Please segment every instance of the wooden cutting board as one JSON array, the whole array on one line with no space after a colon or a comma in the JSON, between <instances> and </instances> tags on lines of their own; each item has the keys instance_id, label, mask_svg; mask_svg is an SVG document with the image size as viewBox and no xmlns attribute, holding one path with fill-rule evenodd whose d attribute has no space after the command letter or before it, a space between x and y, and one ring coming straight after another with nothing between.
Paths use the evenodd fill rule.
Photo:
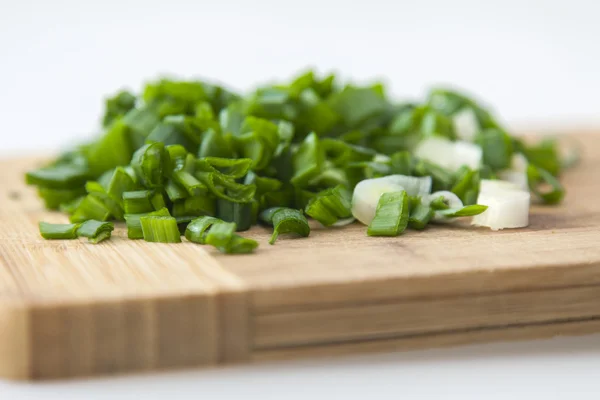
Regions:
<instances>
[{"instance_id":1,"label":"wooden cutting board","mask_svg":"<svg viewBox=\"0 0 600 400\"><path fill-rule=\"evenodd\" d=\"M219 254L211 248L188 243L169 245L127 240L124 228L119 226L112 240L94 246L83 241L44 241L38 234L37 221L65 222L65 216L44 211L33 189L23 186L23 172L39 164L37 159L16 159L0 161L0 376L16 379L46 379L340 353L408 349L497 340L513 340L600 331L600 152L600 135L582 135L586 153L581 165L563 176L569 193L561 207L533 207L530 228L497 232L482 229L441 226L392 238L367 238L365 226L355 225L338 229L315 229L307 239L281 238L274 247L267 244L270 231L257 227L247 234L261 242L255 255L229 256Z\"/></svg>"}]
</instances>

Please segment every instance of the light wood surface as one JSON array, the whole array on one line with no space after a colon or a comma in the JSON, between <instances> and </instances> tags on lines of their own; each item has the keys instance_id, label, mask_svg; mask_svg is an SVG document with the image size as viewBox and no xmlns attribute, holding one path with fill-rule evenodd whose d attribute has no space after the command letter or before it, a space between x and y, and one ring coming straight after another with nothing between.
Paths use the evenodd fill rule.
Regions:
<instances>
[{"instance_id":1,"label":"light wood surface","mask_svg":"<svg viewBox=\"0 0 600 400\"><path fill-rule=\"evenodd\" d=\"M128 240L123 226L117 227L112 240L94 246L83 241L45 241L38 234L37 221L66 222L65 216L44 211L33 190L23 185L23 173L40 162L36 159L0 160L0 376L15 379L49 379L327 354L410 349L496 340L512 340L600 331L600 183L600 136L582 135L586 151L582 164L563 177L569 193L561 207L533 207L529 229L494 232L481 228L442 226L393 238L367 238L365 227L357 224L339 229L315 229L307 239L282 238L273 246L268 245L269 230L258 227L247 233L262 243L255 255L223 256L211 248L188 243L170 245Z\"/></svg>"}]
</instances>

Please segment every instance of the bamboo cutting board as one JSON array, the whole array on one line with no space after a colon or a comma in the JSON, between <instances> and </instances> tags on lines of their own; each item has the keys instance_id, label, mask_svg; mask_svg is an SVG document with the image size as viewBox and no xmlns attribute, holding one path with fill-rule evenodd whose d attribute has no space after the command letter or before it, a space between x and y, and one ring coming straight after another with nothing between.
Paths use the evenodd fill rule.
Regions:
<instances>
[{"instance_id":1,"label":"bamboo cutting board","mask_svg":"<svg viewBox=\"0 0 600 400\"><path fill-rule=\"evenodd\" d=\"M270 231L258 227L247 233L262 243L256 255L222 256L210 248L189 243L170 245L127 240L124 228L117 228L112 240L94 246L83 241L44 241L38 234L37 221L65 222L65 216L44 211L33 190L24 186L22 173L40 163L34 159L16 159L0 161L0 376L16 379L47 379L328 354L419 348L498 340L515 340L600 331L600 181L596 175L600 167L600 136L583 135L586 152L581 165L563 176L569 193L562 207L533 208L530 228L497 232L482 229L442 226L419 232L410 231L398 238L366 238L366 228L359 225L329 230L314 230L308 239L280 239L274 247L267 244Z\"/></svg>"}]
</instances>

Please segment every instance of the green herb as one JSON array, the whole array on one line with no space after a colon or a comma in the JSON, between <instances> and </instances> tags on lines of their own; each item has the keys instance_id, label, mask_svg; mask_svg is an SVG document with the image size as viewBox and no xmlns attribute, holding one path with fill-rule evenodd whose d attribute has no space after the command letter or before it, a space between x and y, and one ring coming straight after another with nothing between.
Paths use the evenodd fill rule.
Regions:
<instances>
[{"instance_id":1,"label":"green herb","mask_svg":"<svg viewBox=\"0 0 600 400\"><path fill-rule=\"evenodd\" d=\"M43 238L49 240L68 240L77 238L77 230L80 224L53 224L44 222L40 222L39 227L40 233Z\"/></svg>"},{"instance_id":2,"label":"green herb","mask_svg":"<svg viewBox=\"0 0 600 400\"><path fill-rule=\"evenodd\" d=\"M488 207L484 205L469 205L458 209L450 209L450 208L437 211L436 215L442 216L447 218L464 217L479 215L480 214L487 210Z\"/></svg>"},{"instance_id":3,"label":"green herb","mask_svg":"<svg viewBox=\"0 0 600 400\"><path fill-rule=\"evenodd\" d=\"M283 207L275 207L277 208L268 209L263 212L260 217L262 221L274 227L274 230L269 243L274 244L280 234L287 233L294 233L300 236L305 237L309 236L310 232L310 228L306 219L300 210Z\"/></svg>"},{"instance_id":4,"label":"green herb","mask_svg":"<svg viewBox=\"0 0 600 400\"><path fill-rule=\"evenodd\" d=\"M173 243L177 243L181 242L180 234L175 217L165 216L148 215L140 217L140 221L144 240L148 242Z\"/></svg>"},{"instance_id":5,"label":"green herb","mask_svg":"<svg viewBox=\"0 0 600 400\"><path fill-rule=\"evenodd\" d=\"M341 186L337 186L333 188L324 190L311 199L309 201L305 209L306 214L326 226L330 226L339 220L351 217L351 195L348 190Z\"/></svg>"},{"instance_id":6,"label":"green herb","mask_svg":"<svg viewBox=\"0 0 600 400\"><path fill-rule=\"evenodd\" d=\"M453 210L442 196L426 205L416 197L410 197L405 208L403 195L384 196L377 217L368 229L369 234L397 235L407 227L423 230L433 218L451 218L480 213L484 209L476 204L481 179L495 179L510 170L517 154L523 154L529 165L527 172L530 189L543 203L554 204L562 200L565 191L558 180L559 173L577 159L577 155L563 156L555 139L546 139L534 145L512 136L480 102L455 90L433 89L423 102L394 103L381 83L359 86L342 83L332 75L320 76L312 71L304 71L290 81L261 87L244 97L209 82L162 79L146 84L138 96L122 89L106 99L100 136L59 156L53 161L26 174L26 183L35 186L46 208L65 212L74 224L92 222L81 228L83 233L95 226L100 230L91 240L99 241L110 237L106 222L126 220L128 238L172 242L180 241L177 232L184 232L191 240L203 244L215 224L210 242L223 253L246 253L254 251L258 242L236 235L234 231L243 231L260 222L274 226L272 244L280 233L293 232L306 237L310 231L305 215L328 227L351 217L352 191L364 179L397 175L408 177L431 177L431 191L452 191L466 206ZM461 112L473 113L475 126L473 142L482 148L482 163L478 169L457 165L451 171L437 164L435 159L421 160L412 153L423 139L438 135L454 142L460 134L455 118Z\"/></svg>"},{"instance_id":7,"label":"green herb","mask_svg":"<svg viewBox=\"0 0 600 400\"><path fill-rule=\"evenodd\" d=\"M105 222L93 220L89 220L84 222L78 227L77 232L78 237L84 237L88 238L89 242L96 244L111 237L111 234L114 229L114 224L110 222Z\"/></svg>"},{"instance_id":8,"label":"green herb","mask_svg":"<svg viewBox=\"0 0 600 400\"><path fill-rule=\"evenodd\" d=\"M382 194L378 202L375 216L368 228L367 233L370 236L397 236L405 230L408 224L409 218L409 197L404 190L399 192L390 192Z\"/></svg>"},{"instance_id":9,"label":"green herb","mask_svg":"<svg viewBox=\"0 0 600 400\"><path fill-rule=\"evenodd\" d=\"M529 189L543 202L547 204L557 204L563 199L565 192L563 187L556 177L555 177L549 172L530 163L527 168L527 174Z\"/></svg>"}]
</instances>

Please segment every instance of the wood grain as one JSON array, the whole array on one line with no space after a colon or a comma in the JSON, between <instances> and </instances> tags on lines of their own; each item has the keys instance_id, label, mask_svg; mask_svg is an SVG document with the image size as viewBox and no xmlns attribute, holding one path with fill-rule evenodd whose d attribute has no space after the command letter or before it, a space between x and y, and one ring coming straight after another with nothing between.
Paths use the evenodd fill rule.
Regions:
<instances>
[{"instance_id":1,"label":"wood grain","mask_svg":"<svg viewBox=\"0 0 600 400\"><path fill-rule=\"evenodd\" d=\"M596 172L600 167L600 135L581 135L587 150L581 166L563 176L569 193L561 207L533 207L529 228L499 232L465 227L435 227L423 232L410 232L398 238L365 238L365 228L357 224L341 229L315 229L307 239L282 238L275 246L268 246L269 230L256 227L247 233L262 243L255 255L227 256L216 253L213 249L189 243L170 245L128 240L123 226L117 226L113 239L94 246L83 241L46 241L39 237L37 221L66 222L64 215L44 211L33 189L23 186L23 173L41 162L35 158L0 161L0 312L0 375L13 379L51 379L322 354L407 349L495 340L510 340L600 331L600 203L595 200L600 193Z\"/></svg>"}]
</instances>

